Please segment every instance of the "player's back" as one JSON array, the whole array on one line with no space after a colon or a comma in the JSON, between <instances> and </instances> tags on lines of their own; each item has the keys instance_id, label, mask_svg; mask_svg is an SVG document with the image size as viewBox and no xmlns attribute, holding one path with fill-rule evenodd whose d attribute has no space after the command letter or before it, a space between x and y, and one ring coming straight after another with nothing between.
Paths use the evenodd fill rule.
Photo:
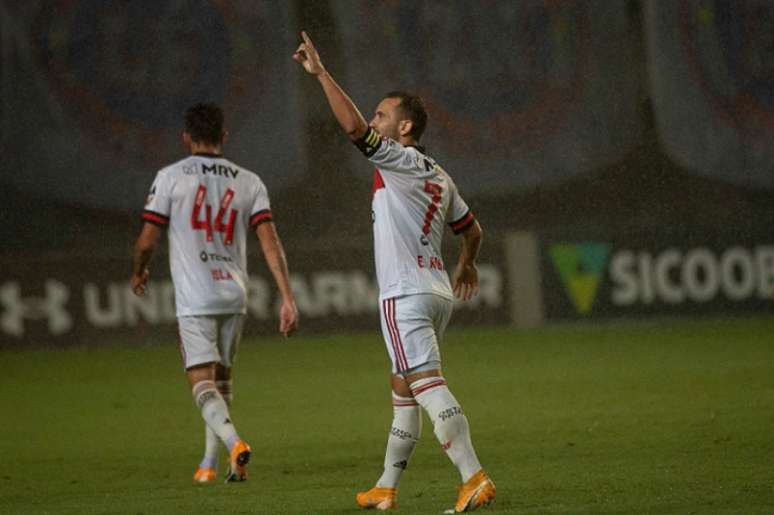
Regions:
<instances>
[{"instance_id":1,"label":"player's back","mask_svg":"<svg viewBox=\"0 0 774 515\"><path fill-rule=\"evenodd\" d=\"M271 219L268 195L265 187L257 175L220 156L208 154L196 154L164 168L157 174L146 208L144 219L156 216L169 224L170 265L175 288L178 316L245 312L247 276L246 257L246 241L248 228L262 221Z\"/></svg>"},{"instance_id":2,"label":"player's back","mask_svg":"<svg viewBox=\"0 0 774 515\"><path fill-rule=\"evenodd\" d=\"M433 159L425 154L423 147L406 147L386 138L369 158L377 167L374 178L373 201L375 259L381 298L420 293L433 293L449 298L453 297L449 280L442 258L442 244L444 225L448 218L454 231L464 230L473 218L465 202L459 195L452 179Z\"/></svg>"}]
</instances>

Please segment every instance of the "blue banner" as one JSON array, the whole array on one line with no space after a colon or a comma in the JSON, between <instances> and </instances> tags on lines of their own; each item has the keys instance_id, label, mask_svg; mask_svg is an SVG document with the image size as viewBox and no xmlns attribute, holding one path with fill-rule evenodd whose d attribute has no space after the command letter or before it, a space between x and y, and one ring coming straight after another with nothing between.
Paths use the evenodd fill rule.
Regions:
<instances>
[{"instance_id":1,"label":"blue banner","mask_svg":"<svg viewBox=\"0 0 774 515\"><path fill-rule=\"evenodd\" d=\"M301 76L289 56L297 41L288 7L281 3L237 1L135 2L101 0L2 2L0 22L2 33L2 142L6 164L14 174L4 174L3 183L69 203L116 209L139 209L156 170L186 155L181 139L184 109L199 101L216 101L223 106L231 138L226 147L226 156L259 174L272 192L288 184L288 179L304 170L301 119L296 88Z\"/></svg>"},{"instance_id":2,"label":"blue banner","mask_svg":"<svg viewBox=\"0 0 774 515\"><path fill-rule=\"evenodd\" d=\"M429 2L334 2L332 6L342 39L346 70L331 70L357 102L368 119L384 93L399 88L420 94L428 104L429 122L424 142L429 152L453 176L463 192L507 193L543 183L565 179L619 161L635 145L643 130L638 109L641 77L635 72L637 36L624 2L582 0L573 2Z\"/></svg>"},{"instance_id":3,"label":"blue banner","mask_svg":"<svg viewBox=\"0 0 774 515\"><path fill-rule=\"evenodd\" d=\"M664 1L650 0L645 4L651 86L657 124L662 144L672 159L695 173L725 180L749 187L774 187L774 61L772 57L772 35L774 31L774 3L748 0L698 0Z\"/></svg>"}]
</instances>

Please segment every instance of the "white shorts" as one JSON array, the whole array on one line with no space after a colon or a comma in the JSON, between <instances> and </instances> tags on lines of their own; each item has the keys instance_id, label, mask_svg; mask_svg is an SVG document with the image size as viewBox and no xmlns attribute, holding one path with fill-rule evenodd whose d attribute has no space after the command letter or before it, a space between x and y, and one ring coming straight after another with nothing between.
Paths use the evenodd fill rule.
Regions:
<instances>
[{"instance_id":1,"label":"white shorts","mask_svg":"<svg viewBox=\"0 0 774 515\"><path fill-rule=\"evenodd\" d=\"M241 337L245 318L245 314L226 314L222 315L188 316L178 317L180 347L185 369L210 362L216 362L228 368L232 367Z\"/></svg>"},{"instance_id":2,"label":"white shorts","mask_svg":"<svg viewBox=\"0 0 774 515\"><path fill-rule=\"evenodd\" d=\"M400 374L431 361L440 362L439 344L451 316L453 301L434 294L415 294L381 300L380 314L382 330L388 353L392 361L392 372Z\"/></svg>"}]
</instances>

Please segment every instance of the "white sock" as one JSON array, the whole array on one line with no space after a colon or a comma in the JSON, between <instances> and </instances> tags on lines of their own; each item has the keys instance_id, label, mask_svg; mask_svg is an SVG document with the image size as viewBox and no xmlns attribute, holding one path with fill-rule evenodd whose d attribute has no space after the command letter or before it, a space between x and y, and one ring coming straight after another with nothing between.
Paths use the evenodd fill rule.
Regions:
<instances>
[{"instance_id":1,"label":"white sock","mask_svg":"<svg viewBox=\"0 0 774 515\"><path fill-rule=\"evenodd\" d=\"M215 386L215 382L210 380L197 382L193 387L192 392L196 404L200 409L205 422L208 426L226 446L230 450L239 440L236 430L230 418L228 407L223 397L217 390Z\"/></svg>"},{"instance_id":2,"label":"white sock","mask_svg":"<svg viewBox=\"0 0 774 515\"><path fill-rule=\"evenodd\" d=\"M423 378L413 382L410 386L415 399L427 412L433 424L435 434L451 461L459 470L463 483L480 470L481 466L471 442L469 424L459 404L448 388L444 379L438 376Z\"/></svg>"},{"instance_id":3,"label":"white sock","mask_svg":"<svg viewBox=\"0 0 774 515\"><path fill-rule=\"evenodd\" d=\"M220 441L216 433L205 423L205 450L203 459L199 466L201 468L208 468L217 469L218 459L218 454ZM232 380L219 380L215 382L216 388L223 398L229 408L233 399L232 388Z\"/></svg>"},{"instance_id":4,"label":"white sock","mask_svg":"<svg viewBox=\"0 0 774 515\"><path fill-rule=\"evenodd\" d=\"M392 397L394 417L386 448L383 474L376 483L377 487L397 488L401 475L407 466L421 433L421 410L418 404L413 398L402 397L393 392Z\"/></svg>"}]
</instances>

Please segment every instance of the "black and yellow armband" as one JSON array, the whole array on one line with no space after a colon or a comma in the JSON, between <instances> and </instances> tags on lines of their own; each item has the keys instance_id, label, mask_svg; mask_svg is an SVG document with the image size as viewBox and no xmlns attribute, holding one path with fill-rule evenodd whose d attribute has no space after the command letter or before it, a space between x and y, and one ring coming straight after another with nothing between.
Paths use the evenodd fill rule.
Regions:
<instances>
[{"instance_id":1,"label":"black and yellow armband","mask_svg":"<svg viewBox=\"0 0 774 515\"><path fill-rule=\"evenodd\" d=\"M371 127L370 126L364 135L364 136L359 139L353 141L354 144L365 156L370 158L380 147L383 142L379 133Z\"/></svg>"}]
</instances>

